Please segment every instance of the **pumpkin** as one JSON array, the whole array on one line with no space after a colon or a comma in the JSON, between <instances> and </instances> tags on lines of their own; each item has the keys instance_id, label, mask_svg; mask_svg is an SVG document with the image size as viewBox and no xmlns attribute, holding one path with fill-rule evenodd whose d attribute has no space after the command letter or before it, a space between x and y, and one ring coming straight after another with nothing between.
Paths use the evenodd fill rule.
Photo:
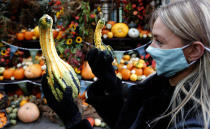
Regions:
<instances>
[{"instance_id":1,"label":"pumpkin","mask_svg":"<svg viewBox=\"0 0 210 129\"><path fill-rule=\"evenodd\" d=\"M102 35L107 34L109 34L107 33L111 31L104 29L103 29L102 31Z\"/></svg>"},{"instance_id":2,"label":"pumpkin","mask_svg":"<svg viewBox=\"0 0 210 129\"><path fill-rule=\"evenodd\" d=\"M40 114L39 110L36 104L29 102L27 104L26 102L23 106L19 108L18 112L18 116L19 120L21 120L23 122L27 123L32 122L38 119Z\"/></svg>"},{"instance_id":3,"label":"pumpkin","mask_svg":"<svg viewBox=\"0 0 210 129\"><path fill-rule=\"evenodd\" d=\"M125 80L129 80L130 79L131 71L127 69L123 68L121 72L122 76L122 79Z\"/></svg>"},{"instance_id":4,"label":"pumpkin","mask_svg":"<svg viewBox=\"0 0 210 129\"><path fill-rule=\"evenodd\" d=\"M129 29L128 25L124 23L116 23L116 25L115 23L111 29L111 33L112 32L114 37L122 38L127 36Z\"/></svg>"},{"instance_id":5,"label":"pumpkin","mask_svg":"<svg viewBox=\"0 0 210 129\"><path fill-rule=\"evenodd\" d=\"M3 75L4 79L12 79L10 78L14 75L14 71L15 71L13 68L9 68L9 69L4 70Z\"/></svg>"},{"instance_id":6,"label":"pumpkin","mask_svg":"<svg viewBox=\"0 0 210 129\"><path fill-rule=\"evenodd\" d=\"M154 72L156 71L152 70L154 69L150 67L146 67L145 69L144 67L143 74L146 76L148 76Z\"/></svg>"},{"instance_id":7,"label":"pumpkin","mask_svg":"<svg viewBox=\"0 0 210 129\"><path fill-rule=\"evenodd\" d=\"M108 32L107 34L108 38L113 38L113 33L112 32Z\"/></svg>"},{"instance_id":8,"label":"pumpkin","mask_svg":"<svg viewBox=\"0 0 210 129\"><path fill-rule=\"evenodd\" d=\"M131 74L130 79L132 81L136 81L138 78L136 74L134 73L135 74Z\"/></svg>"},{"instance_id":9,"label":"pumpkin","mask_svg":"<svg viewBox=\"0 0 210 129\"><path fill-rule=\"evenodd\" d=\"M130 30L129 28L128 35L129 37L134 38L138 38L140 33L139 32L136 28L131 28Z\"/></svg>"},{"instance_id":10,"label":"pumpkin","mask_svg":"<svg viewBox=\"0 0 210 129\"><path fill-rule=\"evenodd\" d=\"M42 74L42 72L41 65L37 64L31 64L33 65L29 65L25 70L24 74L26 78L31 79L39 78Z\"/></svg>"},{"instance_id":11,"label":"pumpkin","mask_svg":"<svg viewBox=\"0 0 210 129\"><path fill-rule=\"evenodd\" d=\"M88 117L87 119L92 127L94 126L95 122L95 121L92 117Z\"/></svg>"},{"instance_id":12,"label":"pumpkin","mask_svg":"<svg viewBox=\"0 0 210 129\"><path fill-rule=\"evenodd\" d=\"M87 61L84 61L83 65L82 66L81 76L85 79L89 79L87 80L92 79L96 76L92 73L92 71Z\"/></svg>"},{"instance_id":13,"label":"pumpkin","mask_svg":"<svg viewBox=\"0 0 210 129\"><path fill-rule=\"evenodd\" d=\"M22 68L17 68L19 69L15 69L14 74L15 75L13 75L15 79L20 80L24 78L25 77L24 73L24 69Z\"/></svg>"},{"instance_id":14,"label":"pumpkin","mask_svg":"<svg viewBox=\"0 0 210 129\"><path fill-rule=\"evenodd\" d=\"M136 75L137 73L137 76L141 76L143 74L143 70L140 68L133 68L132 70L136 71L135 72Z\"/></svg>"},{"instance_id":15,"label":"pumpkin","mask_svg":"<svg viewBox=\"0 0 210 129\"><path fill-rule=\"evenodd\" d=\"M27 31L26 31L24 36L25 36L26 41L27 40L31 40L33 36L33 32Z\"/></svg>"},{"instance_id":16,"label":"pumpkin","mask_svg":"<svg viewBox=\"0 0 210 129\"><path fill-rule=\"evenodd\" d=\"M24 40L24 33L17 33L16 36L17 40L22 41L20 40Z\"/></svg>"}]
</instances>

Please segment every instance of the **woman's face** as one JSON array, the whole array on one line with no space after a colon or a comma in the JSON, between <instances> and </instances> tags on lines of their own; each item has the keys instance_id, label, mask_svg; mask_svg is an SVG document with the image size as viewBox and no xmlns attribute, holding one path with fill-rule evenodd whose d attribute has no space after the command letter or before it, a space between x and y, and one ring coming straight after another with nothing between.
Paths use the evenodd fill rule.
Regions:
<instances>
[{"instance_id":1,"label":"woman's face","mask_svg":"<svg viewBox=\"0 0 210 129\"><path fill-rule=\"evenodd\" d=\"M152 43L151 46L157 48L166 49L179 48L185 46L182 44L182 40L170 31L164 24L161 20L162 19L158 18L157 19L154 24L153 29L152 31L153 35L154 38Z\"/></svg>"}]
</instances>

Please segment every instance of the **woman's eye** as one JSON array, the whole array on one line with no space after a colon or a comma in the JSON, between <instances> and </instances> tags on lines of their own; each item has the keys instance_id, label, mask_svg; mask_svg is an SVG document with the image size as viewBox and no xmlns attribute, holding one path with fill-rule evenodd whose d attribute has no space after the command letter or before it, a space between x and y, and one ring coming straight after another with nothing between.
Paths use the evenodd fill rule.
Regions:
<instances>
[{"instance_id":1,"label":"woman's eye","mask_svg":"<svg viewBox=\"0 0 210 129\"><path fill-rule=\"evenodd\" d=\"M163 44L159 41L157 40L156 40L156 44L160 46Z\"/></svg>"}]
</instances>

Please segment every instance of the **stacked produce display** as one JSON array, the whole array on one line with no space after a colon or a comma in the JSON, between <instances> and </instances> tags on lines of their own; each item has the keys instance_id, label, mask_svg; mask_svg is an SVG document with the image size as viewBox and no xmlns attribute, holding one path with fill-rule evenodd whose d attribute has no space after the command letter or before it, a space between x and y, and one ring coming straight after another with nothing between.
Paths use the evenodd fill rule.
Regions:
<instances>
[{"instance_id":1,"label":"stacked produce display","mask_svg":"<svg viewBox=\"0 0 210 129\"><path fill-rule=\"evenodd\" d=\"M10 22L0 20L0 110L0 128L11 126L21 123L35 123L43 117L47 118L52 122L59 123L59 118L51 108L47 106L47 102L42 92L41 83L41 78L47 71L50 72L48 79L49 85L54 88L52 90L58 101L62 99L62 92L54 87L55 82L52 81L56 79L62 90L67 86L73 87L73 96L78 102L79 107L82 112L82 117L88 119L92 126L104 128L108 128L105 122L102 120L93 107L85 102L85 89L92 83L97 80L85 58L89 50L95 47L102 51L106 51L113 56L114 60L112 64L115 70L116 76L122 80L124 84L133 85L145 79L156 72L155 63L151 56L145 52L146 47L144 45L151 40L152 34L144 24L148 22L145 19L149 2L123 0L122 6L124 11L122 21L110 17L105 20L101 15L103 11L102 3L96 5L91 1L87 2L83 1L72 0L68 2L61 0L51 0L47 1L2 1L1 15ZM38 22L42 15L48 13L55 22L51 26L49 33L39 26ZM46 38L51 44L54 48L47 46ZM127 46L131 48L122 50L120 49ZM66 70L72 74L64 74ZM61 79L65 80L65 84L60 80ZM141 52L135 51L141 48ZM68 80L68 78L73 78L73 80ZM50 67L54 69L49 70Z\"/></svg>"}]
</instances>

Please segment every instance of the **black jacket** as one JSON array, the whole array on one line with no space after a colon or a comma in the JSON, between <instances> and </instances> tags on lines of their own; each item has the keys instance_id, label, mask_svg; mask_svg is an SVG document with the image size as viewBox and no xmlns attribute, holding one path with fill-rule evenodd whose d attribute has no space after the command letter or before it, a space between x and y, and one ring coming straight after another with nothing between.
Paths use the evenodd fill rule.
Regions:
<instances>
[{"instance_id":1,"label":"black jacket","mask_svg":"<svg viewBox=\"0 0 210 129\"><path fill-rule=\"evenodd\" d=\"M101 87L106 87L107 83L99 80L92 84L88 89L88 97L87 102L95 108L97 112L109 126L112 129L144 129L148 128L157 129L166 129L168 125L170 118L164 118L153 124L149 123L159 116L167 109L173 93L174 87L170 86L169 80L163 77L161 77L154 75L139 84L132 86L128 88L122 84L119 79L118 85L121 85L116 88L111 89L107 90L107 89ZM202 124L195 118L191 118L183 124L179 123L177 124L177 128L180 129L184 127L186 129L202 129ZM78 125L73 128L75 129L91 129L87 120L82 120ZM170 127L174 129L173 125ZM115 87L117 86L112 86Z\"/></svg>"}]
</instances>

